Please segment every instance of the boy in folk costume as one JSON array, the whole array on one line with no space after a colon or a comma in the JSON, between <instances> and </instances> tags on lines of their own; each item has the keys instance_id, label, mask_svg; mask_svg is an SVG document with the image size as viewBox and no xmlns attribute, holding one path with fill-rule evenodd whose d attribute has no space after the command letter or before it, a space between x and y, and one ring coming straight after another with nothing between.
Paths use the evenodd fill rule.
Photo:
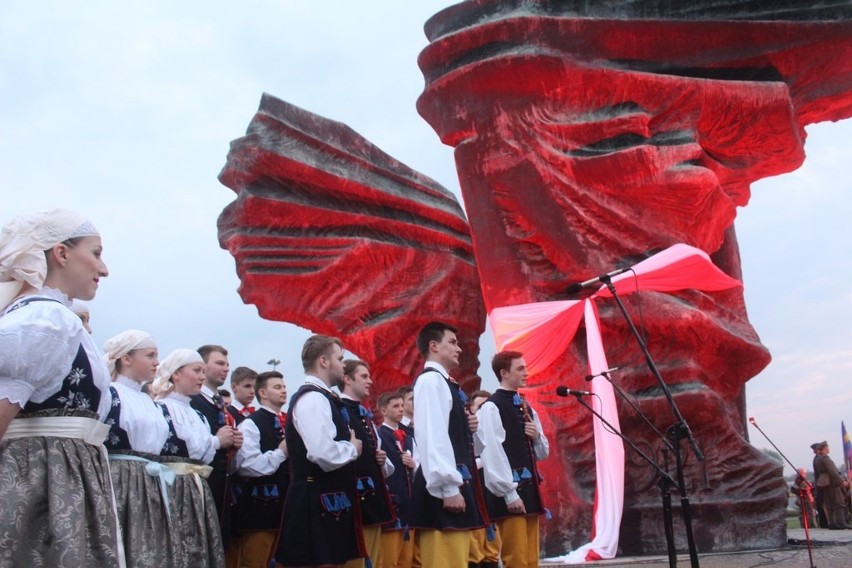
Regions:
<instances>
[{"instance_id":1,"label":"boy in folk costume","mask_svg":"<svg viewBox=\"0 0 852 568\"><path fill-rule=\"evenodd\" d=\"M388 476L386 480L389 493L397 518L395 522L383 527L382 538L382 568L410 568L414 560L414 531L409 528L409 511L412 486L416 464L414 457L414 439L401 423L404 413L404 395L401 390L384 393L379 397L378 406L384 420L378 431L383 447L387 448L388 460L394 465L394 472Z\"/></svg>"},{"instance_id":2,"label":"boy in folk costume","mask_svg":"<svg viewBox=\"0 0 852 568\"><path fill-rule=\"evenodd\" d=\"M538 517L545 512L542 503L536 462L547 457L550 448L537 415L517 390L526 385L527 373L526 364L521 353L512 351L497 353L491 363L501 387L481 406L477 415L479 422L477 436L482 447L480 458L483 466L488 514L496 523L502 542L501 558L505 568L524 568L538 565L539 553L539 534Z\"/></svg>"}]
</instances>

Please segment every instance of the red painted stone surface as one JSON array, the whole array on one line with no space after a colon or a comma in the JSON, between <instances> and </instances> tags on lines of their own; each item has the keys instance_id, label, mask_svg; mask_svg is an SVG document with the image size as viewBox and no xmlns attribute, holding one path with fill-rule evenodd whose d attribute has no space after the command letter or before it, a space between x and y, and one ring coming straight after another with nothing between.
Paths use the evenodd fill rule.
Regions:
<instances>
[{"instance_id":1,"label":"red painted stone surface","mask_svg":"<svg viewBox=\"0 0 852 568\"><path fill-rule=\"evenodd\" d=\"M434 16L425 26L430 43L419 59L427 83L417 108L446 144L456 147L456 159L487 308L563 298L566 285L642 259L679 241L704 249L727 274L742 279L733 223L737 207L747 205L752 181L796 169L804 161L804 124L852 115L852 31L849 6L828 7L817 16L835 21L782 21L786 18L814 19L819 3L795 2L787 14L774 15L772 2L688 2L691 21L670 19L675 2L535 2L479 0L452 7ZM786 489L780 467L747 444L744 384L769 363L769 355L748 321L741 291L707 294L689 291L677 294L642 293L624 300L646 335L649 349L707 457L702 464L689 457L686 475L692 501L696 539L701 552L783 545ZM594 451L590 415L574 401L552 396L556 383L582 390L586 364L581 336L560 365L531 379L531 397L541 409L555 450L542 468L554 520L543 524L545 552L556 555L589 539L594 487ZM613 302L600 305L608 361L628 367L613 376L662 430L674 422L669 408ZM625 554L665 550L659 498L652 471L628 453L626 499L620 546ZM625 404L620 409L623 432L659 457L660 443ZM685 548L684 530L676 528L678 545Z\"/></svg>"},{"instance_id":2,"label":"red painted stone surface","mask_svg":"<svg viewBox=\"0 0 852 568\"><path fill-rule=\"evenodd\" d=\"M378 393L410 382L423 365L413 340L422 325L438 318L458 327L463 353L457 379L469 389L477 388L478 342L486 322L468 227L456 198L440 185L389 157L346 126L318 116L265 94L244 138L234 140L219 181L236 191L237 199L224 210L219 219L220 244L234 255L241 284L239 291L245 303L255 304L264 319L292 322L315 332L341 337L346 348L370 363Z\"/></svg>"}]
</instances>

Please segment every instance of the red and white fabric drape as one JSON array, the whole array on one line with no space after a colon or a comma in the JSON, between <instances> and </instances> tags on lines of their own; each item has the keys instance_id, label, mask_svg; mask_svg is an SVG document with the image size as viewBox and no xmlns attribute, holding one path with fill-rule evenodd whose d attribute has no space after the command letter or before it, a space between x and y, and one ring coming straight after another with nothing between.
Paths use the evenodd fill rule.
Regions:
<instances>
[{"instance_id":1,"label":"red and white fabric drape","mask_svg":"<svg viewBox=\"0 0 852 568\"><path fill-rule=\"evenodd\" d=\"M586 324L588 371L591 376L609 369L601 336L600 320L595 303L597 299L613 297L608 288L601 283L600 289L586 299L525 304L495 308L488 314L498 350L513 350L523 353L530 375L541 373L560 357L564 356L582 321ZM591 541L561 559L570 563L612 558L616 555L624 496L624 448L620 437L607 431L599 419L593 417L593 428L596 451L596 489ZM684 244L677 244L633 266L632 270L611 278L619 296L642 290L667 292L688 289L716 291L738 287L742 284L716 267L705 252ZM604 378L596 377L591 382L593 408L620 431L616 402L612 385Z\"/></svg>"}]
</instances>

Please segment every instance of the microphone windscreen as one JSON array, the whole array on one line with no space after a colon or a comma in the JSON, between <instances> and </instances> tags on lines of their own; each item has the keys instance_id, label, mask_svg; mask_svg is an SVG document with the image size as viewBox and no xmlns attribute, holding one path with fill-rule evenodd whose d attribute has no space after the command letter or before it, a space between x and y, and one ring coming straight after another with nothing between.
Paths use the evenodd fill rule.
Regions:
<instances>
[{"instance_id":1,"label":"microphone windscreen","mask_svg":"<svg viewBox=\"0 0 852 568\"><path fill-rule=\"evenodd\" d=\"M568 387L564 386L558 386L556 389L556 393L557 395L562 397L566 397L569 395L569 391Z\"/></svg>"}]
</instances>

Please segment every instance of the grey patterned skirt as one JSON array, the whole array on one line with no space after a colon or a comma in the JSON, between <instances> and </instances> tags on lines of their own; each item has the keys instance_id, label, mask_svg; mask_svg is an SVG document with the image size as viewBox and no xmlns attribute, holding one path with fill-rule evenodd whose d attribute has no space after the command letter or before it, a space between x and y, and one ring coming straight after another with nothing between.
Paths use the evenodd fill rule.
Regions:
<instances>
[{"instance_id":1,"label":"grey patterned skirt","mask_svg":"<svg viewBox=\"0 0 852 568\"><path fill-rule=\"evenodd\" d=\"M116 506L123 539L127 568L175 568L188 565L186 559L181 557L181 549L174 538L174 526L167 511L160 484L162 478L153 476L146 472L147 463L142 461L125 461L110 454L110 468L116 500ZM126 454L155 461L157 457L146 454L128 452Z\"/></svg>"},{"instance_id":2,"label":"grey patterned skirt","mask_svg":"<svg viewBox=\"0 0 852 568\"><path fill-rule=\"evenodd\" d=\"M180 567L217 568L224 568L225 560L220 525L212 493L206 481L194 474L178 474L173 485L170 489L172 521L177 523L172 537L181 545L180 557L184 563Z\"/></svg>"},{"instance_id":3,"label":"grey patterned skirt","mask_svg":"<svg viewBox=\"0 0 852 568\"><path fill-rule=\"evenodd\" d=\"M117 533L108 466L105 455L100 448L75 438L38 436L0 441L0 567L56 567L67 568L119 566L119 552L117 548ZM97 417L92 413L85 413L86 417ZM50 415L50 410L38 415Z\"/></svg>"},{"instance_id":4,"label":"grey patterned skirt","mask_svg":"<svg viewBox=\"0 0 852 568\"><path fill-rule=\"evenodd\" d=\"M153 476L146 471L148 464L142 461L127 460L124 456L140 457L166 466L189 463L185 458L174 458L128 451L111 454L110 464L128 568L187 568L204 567L219 568L224 566L224 554L220 531L212 496L206 482L188 473L178 474L167 488L168 511L163 500L160 476Z\"/></svg>"}]
</instances>

